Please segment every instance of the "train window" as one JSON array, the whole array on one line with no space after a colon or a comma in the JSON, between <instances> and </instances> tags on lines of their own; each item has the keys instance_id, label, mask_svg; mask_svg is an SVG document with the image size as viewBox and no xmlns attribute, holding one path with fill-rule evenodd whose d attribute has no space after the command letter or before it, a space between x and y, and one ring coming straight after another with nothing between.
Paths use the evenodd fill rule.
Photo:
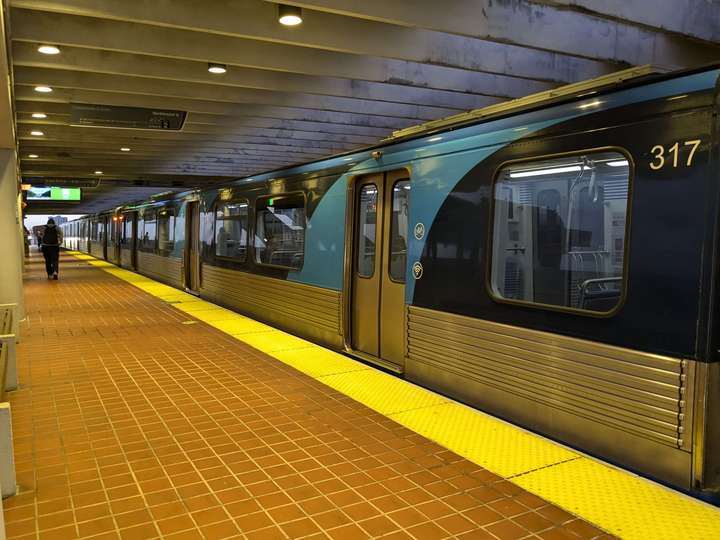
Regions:
<instances>
[{"instance_id":1,"label":"train window","mask_svg":"<svg viewBox=\"0 0 720 540\"><path fill-rule=\"evenodd\" d=\"M131 249L132 245L132 234L133 220L131 214L124 214L122 217L122 230L121 245L126 249Z\"/></svg>"},{"instance_id":2,"label":"train window","mask_svg":"<svg viewBox=\"0 0 720 540\"><path fill-rule=\"evenodd\" d=\"M218 204L216 208L215 217L215 256L231 258L240 262L245 262L247 257L248 231L248 201L237 201Z\"/></svg>"},{"instance_id":3,"label":"train window","mask_svg":"<svg viewBox=\"0 0 720 540\"><path fill-rule=\"evenodd\" d=\"M508 165L499 171L494 188L493 246L490 281L492 292L500 299L599 313L610 312L619 305L623 292L630 163L622 153L604 150L579 155Z\"/></svg>"},{"instance_id":4,"label":"train window","mask_svg":"<svg viewBox=\"0 0 720 540\"><path fill-rule=\"evenodd\" d=\"M373 276L375 264L376 242L377 201L378 193L376 185L369 184L362 187L359 194L358 205L359 205L357 251L357 272L360 277L368 278Z\"/></svg>"},{"instance_id":5,"label":"train window","mask_svg":"<svg viewBox=\"0 0 720 540\"><path fill-rule=\"evenodd\" d=\"M143 212L143 231L141 238L140 246L147 251L153 251L155 250L157 234L157 220L156 211L148 209Z\"/></svg>"},{"instance_id":6,"label":"train window","mask_svg":"<svg viewBox=\"0 0 720 540\"><path fill-rule=\"evenodd\" d=\"M390 233L390 256L389 275L392 280L398 282L404 282L405 280L408 240L408 230L410 191L411 185L409 180L405 179L396 182L393 187L392 198L392 211Z\"/></svg>"},{"instance_id":7,"label":"train window","mask_svg":"<svg viewBox=\"0 0 720 540\"><path fill-rule=\"evenodd\" d=\"M302 268L304 257L304 245L306 221L305 203L303 195L272 197L258 201L256 212L255 237L254 243L255 257L257 263L296 269Z\"/></svg>"},{"instance_id":8,"label":"train window","mask_svg":"<svg viewBox=\"0 0 720 540\"><path fill-rule=\"evenodd\" d=\"M172 252L174 248L175 232L175 213L174 209L162 208L157 213L157 229L158 249L161 255L167 255Z\"/></svg>"}]
</instances>

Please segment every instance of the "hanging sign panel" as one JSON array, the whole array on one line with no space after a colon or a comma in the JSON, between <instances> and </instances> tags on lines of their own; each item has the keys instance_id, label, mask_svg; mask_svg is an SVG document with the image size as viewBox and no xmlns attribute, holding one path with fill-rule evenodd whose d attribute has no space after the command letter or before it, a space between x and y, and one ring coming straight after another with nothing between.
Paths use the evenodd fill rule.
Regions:
<instances>
[{"instance_id":1,"label":"hanging sign panel","mask_svg":"<svg viewBox=\"0 0 720 540\"><path fill-rule=\"evenodd\" d=\"M71 126L135 129L144 129L178 131L182 129L187 113L185 111L104 105L71 103Z\"/></svg>"}]
</instances>

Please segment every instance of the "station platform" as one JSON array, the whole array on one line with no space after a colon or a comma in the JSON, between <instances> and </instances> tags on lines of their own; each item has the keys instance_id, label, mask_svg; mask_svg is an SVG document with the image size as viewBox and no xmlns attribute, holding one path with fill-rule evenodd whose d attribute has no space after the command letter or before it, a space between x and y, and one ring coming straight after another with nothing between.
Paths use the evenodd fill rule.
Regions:
<instances>
[{"instance_id":1,"label":"station platform","mask_svg":"<svg viewBox=\"0 0 720 540\"><path fill-rule=\"evenodd\" d=\"M610 466L361 363L139 275L81 254L64 252L59 281L47 280L40 256L29 259L25 283L26 312L17 353L20 389L10 394L19 494L3 501L8 539L142 539L299 538L478 539L705 538L720 538L720 513L716 508Z\"/></svg>"}]
</instances>

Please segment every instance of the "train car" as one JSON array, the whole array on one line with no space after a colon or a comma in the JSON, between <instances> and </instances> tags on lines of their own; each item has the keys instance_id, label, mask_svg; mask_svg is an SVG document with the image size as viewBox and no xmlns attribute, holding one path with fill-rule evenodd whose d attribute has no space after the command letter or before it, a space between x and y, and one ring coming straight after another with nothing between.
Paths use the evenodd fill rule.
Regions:
<instances>
[{"instance_id":1,"label":"train car","mask_svg":"<svg viewBox=\"0 0 720 540\"><path fill-rule=\"evenodd\" d=\"M120 212L132 218L130 250L120 263L213 301L377 365L494 414L677 487L697 493L720 489L720 379L717 336L718 232L718 66L674 74L649 74L637 69L405 130L376 147L239 180L222 187L124 207Z\"/></svg>"}]
</instances>

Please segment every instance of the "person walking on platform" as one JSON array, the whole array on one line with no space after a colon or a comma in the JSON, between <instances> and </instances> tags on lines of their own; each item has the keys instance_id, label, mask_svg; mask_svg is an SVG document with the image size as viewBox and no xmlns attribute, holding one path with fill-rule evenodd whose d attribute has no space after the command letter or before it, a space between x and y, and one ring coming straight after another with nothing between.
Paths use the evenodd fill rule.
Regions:
<instances>
[{"instance_id":1,"label":"person walking on platform","mask_svg":"<svg viewBox=\"0 0 720 540\"><path fill-rule=\"evenodd\" d=\"M63 240L63 232L56 226L53 218L49 218L41 238L43 255L45 260L46 271L49 279L58 279L59 263L59 248Z\"/></svg>"}]
</instances>

